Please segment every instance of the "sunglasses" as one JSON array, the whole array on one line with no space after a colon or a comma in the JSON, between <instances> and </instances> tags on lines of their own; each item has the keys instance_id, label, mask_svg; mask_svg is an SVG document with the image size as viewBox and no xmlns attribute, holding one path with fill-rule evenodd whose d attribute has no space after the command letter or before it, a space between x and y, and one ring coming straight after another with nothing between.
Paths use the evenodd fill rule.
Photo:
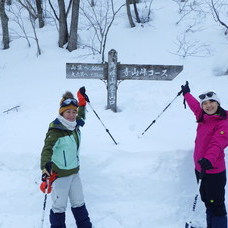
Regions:
<instances>
[{"instance_id":1,"label":"sunglasses","mask_svg":"<svg viewBox=\"0 0 228 228\"><path fill-rule=\"evenodd\" d=\"M65 100L61 103L61 107L65 107L71 104L77 107L78 107L78 103L76 99L72 98L69 98Z\"/></svg>"},{"instance_id":2,"label":"sunglasses","mask_svg":"<svg viewBox=\"0 0 228 228\"><path fill-rule=\"evenodd\" d=\"M204 94L199 95L199 98L202 100L206 98L206 97L210 97L209 98L216 94L217 93L210 91L212 92L208 92Z\"/></svg>"}]
</instances>

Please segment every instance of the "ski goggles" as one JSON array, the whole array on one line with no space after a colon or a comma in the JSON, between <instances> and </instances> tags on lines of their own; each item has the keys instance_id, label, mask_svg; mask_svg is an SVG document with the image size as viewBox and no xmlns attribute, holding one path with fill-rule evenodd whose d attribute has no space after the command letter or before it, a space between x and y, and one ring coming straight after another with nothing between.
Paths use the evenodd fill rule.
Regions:
<instances>
[{"instance_id":1,"label":"ski goggles","mask_svg":"<svg viewBox=\"0 0 228 228\"><path fill-rule=\"evenodd\" d=\"M216 95L216 93L211 91L200 95L199 94L199 98L202 100L206 98L206 97L210 98L214 95Z\"/></svg>"},{"instance_id":2,"label":"ski goggles","mask_svg":"<svg viewBox=\"0 0 228 228\"><path fill-rule=\"evenodd\" d=\"M76 99L72 98L69 98L65 100L61 103L61 107L65 107L70 105L71 104L75 106L76 107L78 107L78 103Z\"/></svg>"}]
</instances>

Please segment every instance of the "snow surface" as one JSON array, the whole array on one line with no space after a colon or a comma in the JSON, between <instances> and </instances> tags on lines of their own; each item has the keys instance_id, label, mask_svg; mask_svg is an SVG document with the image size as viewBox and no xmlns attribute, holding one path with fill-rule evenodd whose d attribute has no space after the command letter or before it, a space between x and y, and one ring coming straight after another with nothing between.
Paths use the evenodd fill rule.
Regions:
<instances>
[{"instance_id":1,"label":"snow surface","mask_svg":"<svg viewBox=\"0 0 228 228\"><path fill-rule=\"evenodd\" d=\"M189 36L191 40L197 39L210 45L211 54L205 58L189 57L185 58L172 54L178 48L175 44L177 38L191 21L187 18L176 27L175 23L181 17L177 14L178 6L173 0L155 0L152 5L153 11L153 19L150 23L130 28L127 21L125 7L121 10L111 28L107 43L106 56L109 49L117 49L119 62L127 64L163 64L167 65L178 64L184 66L184 70L172 81L123 81L118 86L118 113L106 109L107 93L105 84L99 80L66 79L65 64L69 62L100 63L100 56L90 56L87 49L79 49L71 53L64 49L58 48L56 27L48 25L42 29L37 29L42 55L37 58L35 42L31 40L32 48L28 47L25 39L13 39L8 50L0 50L0 124L1 128L0 147L0 174L1 186L0 227L40 228L44 195L39 189L41 173L39 167L40 155L48 125L57 115L61 96L67 89L75 93L81 86L85 86L93 107L118 143L115 145L97 118L88 106L86 125L82 128L81 163L81 176L87 208L95 228L183 228L185 223L189 218L194 196L197 192L192 157L196 126L195 119L189 108L184 109L182 96L178 97L146 133L143 137L139 137L147 127L175 97L187 79L190 84L192 94L196 96L205 90L214 89L220 97L224 108L228 109L227 76L217 76L216 72L221 72L227 70L228 42L221 27L208 15L201 25L203 29ZM205 227L204 214L204 206L198 200L196 218L202 227ZM48 215L52 200L48 194L44 228L49 227ZM75 227L69 204L67 218L67 227ZM17 105L21 106L17 111L12 111L7 114L2 112Z\"/></svg>"}]
</instances>

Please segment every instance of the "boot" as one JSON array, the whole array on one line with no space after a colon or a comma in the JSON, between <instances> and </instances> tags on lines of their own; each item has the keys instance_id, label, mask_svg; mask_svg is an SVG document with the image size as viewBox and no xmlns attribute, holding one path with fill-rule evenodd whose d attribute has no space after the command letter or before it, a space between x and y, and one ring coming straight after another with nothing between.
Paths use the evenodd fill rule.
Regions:
<instances>
[{"instance_id":1,"label":"boot","mask_svg":"<svg viewBox=\"0 0 228 228\"><path fill-rule=\"evenodd\" d=\"M65 213L54 213L51 209L50 211L50 218L51 228L66 228L65 221Z\"/></svg>"},{"instance_id":2,"label":"boot","mask_svg":"<svg viewBox=\"0 0 228 228\"><path fill-rule=\"evenodd\" d=\"M85 203L83 206L74 208L71 208L73 214L76 221L76 224L78 228L92 228L92 222L91 224L87 209L86 208Z\"/></svg>"},{"instance_id":3,"label":"boot","mask_svg":"<svg viewBox=\"0 0 228 228\"><path fill-rule=\"evenodd\" d=\"M226 215L224 216L212 216L212 226L210 227L215 228L227 228L227 217Z\"/></svg>"}]
</instances>

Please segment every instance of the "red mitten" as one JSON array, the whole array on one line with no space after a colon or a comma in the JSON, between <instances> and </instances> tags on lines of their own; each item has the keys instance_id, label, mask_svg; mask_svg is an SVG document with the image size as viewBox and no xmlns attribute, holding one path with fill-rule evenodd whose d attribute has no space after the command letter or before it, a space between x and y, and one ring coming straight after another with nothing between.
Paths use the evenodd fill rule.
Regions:
<instances>
[{"instance_id":1,"label":"red mitten","mask_svg":"<svg viewBox=\"0 0 228 228\"><path fill-rule=\"evenodd\" d=\"M78 102L79 106L85 106L87 102L90 102L89 97L87 96L85 87L84 86L82 87L78 90L77 95L79 103Z\"/></svg>"},{"instance_id":2,"label":"red mitten","mask_svg":"<svg viewBox=\"0 0 228 228\"><path fill-rule=\"evenodd\" d=\"M80 92L80 91L77 92L78 104L80 106L86 106L86 102L87 103L85 98Z\"/></svg>"},{"instance_id":3,"label":"red mitten","mask_svg":"<svg viewBox=\"0 0 228 228\"><path fill-rule=\"evenodd\" d=\"M40 185L40 190L44 193L51 193L52 189L52 183L57 179L57 175L55 172L51 174L52 175L45 178L47 179L43 179L43 175L42 177L42 181L43 180L41 184Z\"/></svg>"}]
</instances>

